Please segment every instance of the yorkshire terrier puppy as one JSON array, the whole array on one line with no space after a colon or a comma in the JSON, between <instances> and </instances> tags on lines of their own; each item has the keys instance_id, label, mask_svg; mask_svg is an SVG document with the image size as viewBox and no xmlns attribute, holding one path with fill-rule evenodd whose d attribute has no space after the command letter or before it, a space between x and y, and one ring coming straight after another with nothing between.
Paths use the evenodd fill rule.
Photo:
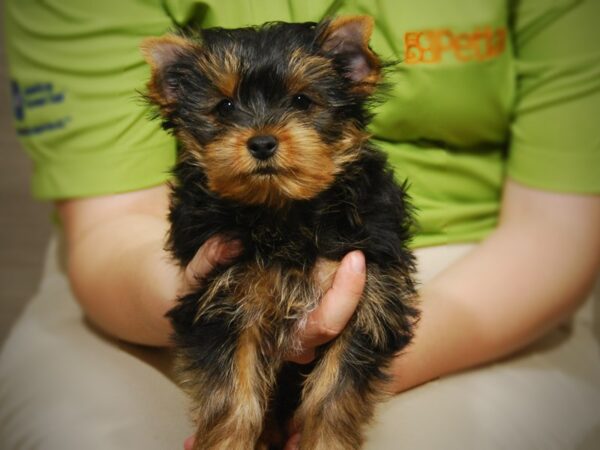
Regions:
<instances>
[{"instance_id":1,"label":"yorkshire terrier puppy","mask_svg":"<svg viewBox=\"0 0 600 450\"><path fill-rule=\"evenodd\" d=\"M173 324L183 384L193 397L198 425L194 449L254 450L283 448L286 424L291 420L300 426L302 450L348 450L361 448L363 431L383 393L388 364L410 341L418 313L414 303L414 259L407 246L411 221L404 186L398 185L384 155L368 141L369 104L382 78L382 63L368 45L373 23L369 17L342 17L317 23L270 23L263 26L237 29L188 30L143 42L142 50L153 71L146 96L157 107L165 128L171 130L182 145L171 196L169 250L183 268L189 263L201 245L215 234L242 241L243 251L232 265L215 268L193 293L183 296L168 314ZM318 272L327 265L333 273L343 257L352 250L362 250L367 260L367 280L361 301L346 328L338 337L319 348L313 364L301 365L286 362L286 357L299 350L298 333L328 287Z\"/></svg>"}]
</instances>

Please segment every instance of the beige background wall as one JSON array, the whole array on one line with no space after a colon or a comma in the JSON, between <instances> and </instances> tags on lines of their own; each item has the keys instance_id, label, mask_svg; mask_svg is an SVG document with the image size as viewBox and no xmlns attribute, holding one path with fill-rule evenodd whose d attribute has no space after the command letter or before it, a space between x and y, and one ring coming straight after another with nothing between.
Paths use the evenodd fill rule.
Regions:
<instances>
[{"instance_id":1,"label":"beige background wall","mask_svg":"<svg viewBox=\"0 0 600 450\"><path fill-rule=\"evenodd\" d=\"M4 44L4 1L0 0L0 344L5 338L9 328L27 301L36 290L39 280L43 255L50 231L50 205L32 201L29 189L30 164L23 150L19 145L12 124L12 113L9 94L9 81Z\"/></svg>"}]
</instances>

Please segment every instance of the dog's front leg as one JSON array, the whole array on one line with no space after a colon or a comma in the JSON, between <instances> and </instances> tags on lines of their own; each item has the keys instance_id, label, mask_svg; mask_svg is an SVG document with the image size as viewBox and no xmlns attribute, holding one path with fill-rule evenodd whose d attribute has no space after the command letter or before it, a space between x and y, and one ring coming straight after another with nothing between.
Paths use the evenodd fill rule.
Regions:
<instances>
[{"instance_id":1,"label":"dog's front leg","mask_svg":"<svg viewBox=\"0 0 600 450\"><path fill-rule=\"evenodd\" d=\"M295 421L302 424L301 431L302 436L299 448L303 450L359 450L363 442L362 430L372 417L375 404L381 392L381 385L375 374L377 368L373 366L365 367L348 360L351 343L342 335L330 345L312 373L307 378L300 407L296 415ZM354 379L353 368L360 372L372 372L374 376L364 373L366 379L360 380Z\"/></svg>"},{"instance_id":2,"label":"dog's front leg","mask_svg":"<svg viewBox=\"0 0 600 450\"><path fill-rule=\"evenodd\" d=\"M199 368L197 375L191 374L195 379L197 392L191 394L196 397L198 429L196 433L194 450L254 450L258 446L257 442L262 432L265 412L274 382L273 369L268 366L261 352L261 338L257 328L250 327L240 331L233 348L228 349L226 341L221 350L228 354L219 356L219 372L211 371L211 380L207 379L207 372Z\"/></svg>"},{"instance_id":3,"label":"dog's front leg","mask_svg":"<svg viewBox=\"0 0 600 450\"><path fill-rule=\"evenodd\" d=\"M325 346L315 368L307 378L304 386L301 403L295 421L302 424L300 450L358 450L362 447L364 426L372 419L376 403L387 395L385 385L388 380L386 370L393 358L411 341L413 326L419 314L414 305L414 286L406 271L399 268L382 269L370 264L367 274L367 280L361 301L353 317L343 332L333 341Z\"/></svg>"}]
</instances>

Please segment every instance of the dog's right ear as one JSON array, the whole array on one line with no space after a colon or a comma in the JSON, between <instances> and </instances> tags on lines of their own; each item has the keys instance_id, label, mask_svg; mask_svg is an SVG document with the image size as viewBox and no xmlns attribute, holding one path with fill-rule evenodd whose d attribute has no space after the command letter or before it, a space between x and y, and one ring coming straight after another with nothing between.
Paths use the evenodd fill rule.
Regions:
<instances>
[{"instance_id":1,"label":"dog's right ear","mask_svg":"<svg viewBox=\"0 0 600 450\"><path fill-rule=\"evenodd\" d=\"M148 87L149 90L148 95L152 101L160 106L166 106L173 103L176 99L176 91L177 87L169 77L169 70L180 58L194 50L196 45L187 39L181 36L172 34L161 37L152 37L144 39L140 47L142 53L145 59L150 66L152 75Z\"/></svg>"},{"instance_id":2,"label":"dog's right ear","mask_svg":"<svg viewBox=\"0 0 600 450\"><path fill-rule=\"evenodd\" d=\"M330 19L326 19L317 26L317 40L325 54L339 62L343 69L343 75L355 84L354 90L370 95L375 89L381 78L382 63L369 46L369 42L374 26L374 20L368 16L343 16Z\"/></svg>"}]
</instances>

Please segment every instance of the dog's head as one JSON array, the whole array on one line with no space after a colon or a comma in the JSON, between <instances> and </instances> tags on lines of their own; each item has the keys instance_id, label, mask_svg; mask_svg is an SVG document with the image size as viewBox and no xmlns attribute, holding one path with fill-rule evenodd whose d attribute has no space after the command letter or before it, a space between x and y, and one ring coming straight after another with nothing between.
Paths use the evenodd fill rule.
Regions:
<instances>
[{"instance_id":1,"label":"dog's head","mask_svg":"<svg viewBox=\"0 0 600 450\"><path fill-rule=\"evenodd\" d=\"M207 29L200 32L185 32L144 40L142 51L152 70L152 77L148 85L147 98L158 107L166 128L172 129L182 144L183 157L195 163L206 174L209 189L224 197L244 203L279 207L290 201L311 199L330 186L347 163L357 158L362 143L367 137L365 130L369 118L367 103L381 79L381 63L368 44L373 25L371 17L340 17L322 22L300 24L272 23L259 27L235 29Z\"/></svg>"}]
</instances>

